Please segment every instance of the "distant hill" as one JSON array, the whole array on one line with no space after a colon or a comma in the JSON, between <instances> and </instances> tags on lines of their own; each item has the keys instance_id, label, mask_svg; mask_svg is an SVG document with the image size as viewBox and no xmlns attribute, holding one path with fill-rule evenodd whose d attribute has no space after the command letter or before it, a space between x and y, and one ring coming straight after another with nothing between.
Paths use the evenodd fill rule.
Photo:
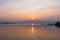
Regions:
<instances>
[{"instance_id":1,"label":"distant hill","mask_svg":"<svg viewBox=\"0 0 60 40\"><path fill-rule=\"evenodd\" d=\"M52 21L47 21L35 20L28 20L24 21L20 21L16 23L23 24L33 24L31 23L36 24L50 24L48 23L52 24L56 23Z\"/></svg>"},{"instance_id":2,"label":"distant hill","mask_svg":"<svg viewBox=\"0 0 60 40\"><path fill-rule=\"evenodd\" d=\"M54 24L56 22L52 21L47 21L35 20L25 20L23 21L0 21L0 25L1 23L4 24L33 24L31 23L36 24Z\"/></svg>"}]
</instances>

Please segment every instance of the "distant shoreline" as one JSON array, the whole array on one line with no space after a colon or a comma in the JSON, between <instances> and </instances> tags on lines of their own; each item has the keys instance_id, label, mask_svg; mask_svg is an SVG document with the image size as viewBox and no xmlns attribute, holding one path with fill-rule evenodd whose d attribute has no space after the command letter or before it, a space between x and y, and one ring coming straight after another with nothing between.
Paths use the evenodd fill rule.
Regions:
<instances>
[{"instance_id":1,"label":"distant shoreline","mask_svg":"<svg viewBox=\"0 0 60 40\"><path fill-rule=\"evenodd\" d=\"M17 25L28 26L54 26L56 25L52 25L44 24L33 24L35 25L29 24L0 24L1 25Z\"/></svg>"}]
</instances>

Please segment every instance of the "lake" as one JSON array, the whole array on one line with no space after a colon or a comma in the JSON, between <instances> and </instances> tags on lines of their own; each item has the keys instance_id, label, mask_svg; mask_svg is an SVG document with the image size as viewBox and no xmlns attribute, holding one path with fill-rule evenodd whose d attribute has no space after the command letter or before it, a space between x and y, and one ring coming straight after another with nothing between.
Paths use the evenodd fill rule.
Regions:
<instances>
[{"instance_id":1,"label":"lake","mask_svg":"<svg viewBox=\"0 0 60 40\"><path fill-rule=\"evenodd\" d=\"M33 25L0 25L0 40L60 40L60 28L59 28L55 26L45 26Z\"/></svg>"}]
</instances>

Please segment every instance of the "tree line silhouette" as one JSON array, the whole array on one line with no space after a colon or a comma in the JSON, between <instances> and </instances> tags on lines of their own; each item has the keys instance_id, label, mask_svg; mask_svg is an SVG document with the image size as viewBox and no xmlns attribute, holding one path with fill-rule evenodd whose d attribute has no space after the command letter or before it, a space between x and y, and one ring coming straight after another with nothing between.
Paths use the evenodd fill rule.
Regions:
<instances>
[{"instance_id":1,"label":"tree line silhouette","mask_svg":"<svg viewBox=\"0 0 60 40\"><path fill-rule=\"evenodd\" d=\"M57 23L56 21L55 26L60 27L60 21L58 22Z\"/></svg>"}]
</instances>

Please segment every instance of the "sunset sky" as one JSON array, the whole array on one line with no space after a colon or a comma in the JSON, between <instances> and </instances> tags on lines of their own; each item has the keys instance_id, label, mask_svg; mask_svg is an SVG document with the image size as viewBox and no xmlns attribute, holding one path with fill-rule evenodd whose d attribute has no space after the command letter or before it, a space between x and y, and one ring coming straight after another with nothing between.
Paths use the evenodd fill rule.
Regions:
<instances>
[{"instance_id":1,"label":"sunset sky","mask_svg":"<svg viewBox=\"0 0 60 40\"><path fill-rule=\"evenodd\" d=\"M34 19L43 20L60 20L60 0L0 0L0 20L30 20Z\"/></svg>"}]
</instances>

